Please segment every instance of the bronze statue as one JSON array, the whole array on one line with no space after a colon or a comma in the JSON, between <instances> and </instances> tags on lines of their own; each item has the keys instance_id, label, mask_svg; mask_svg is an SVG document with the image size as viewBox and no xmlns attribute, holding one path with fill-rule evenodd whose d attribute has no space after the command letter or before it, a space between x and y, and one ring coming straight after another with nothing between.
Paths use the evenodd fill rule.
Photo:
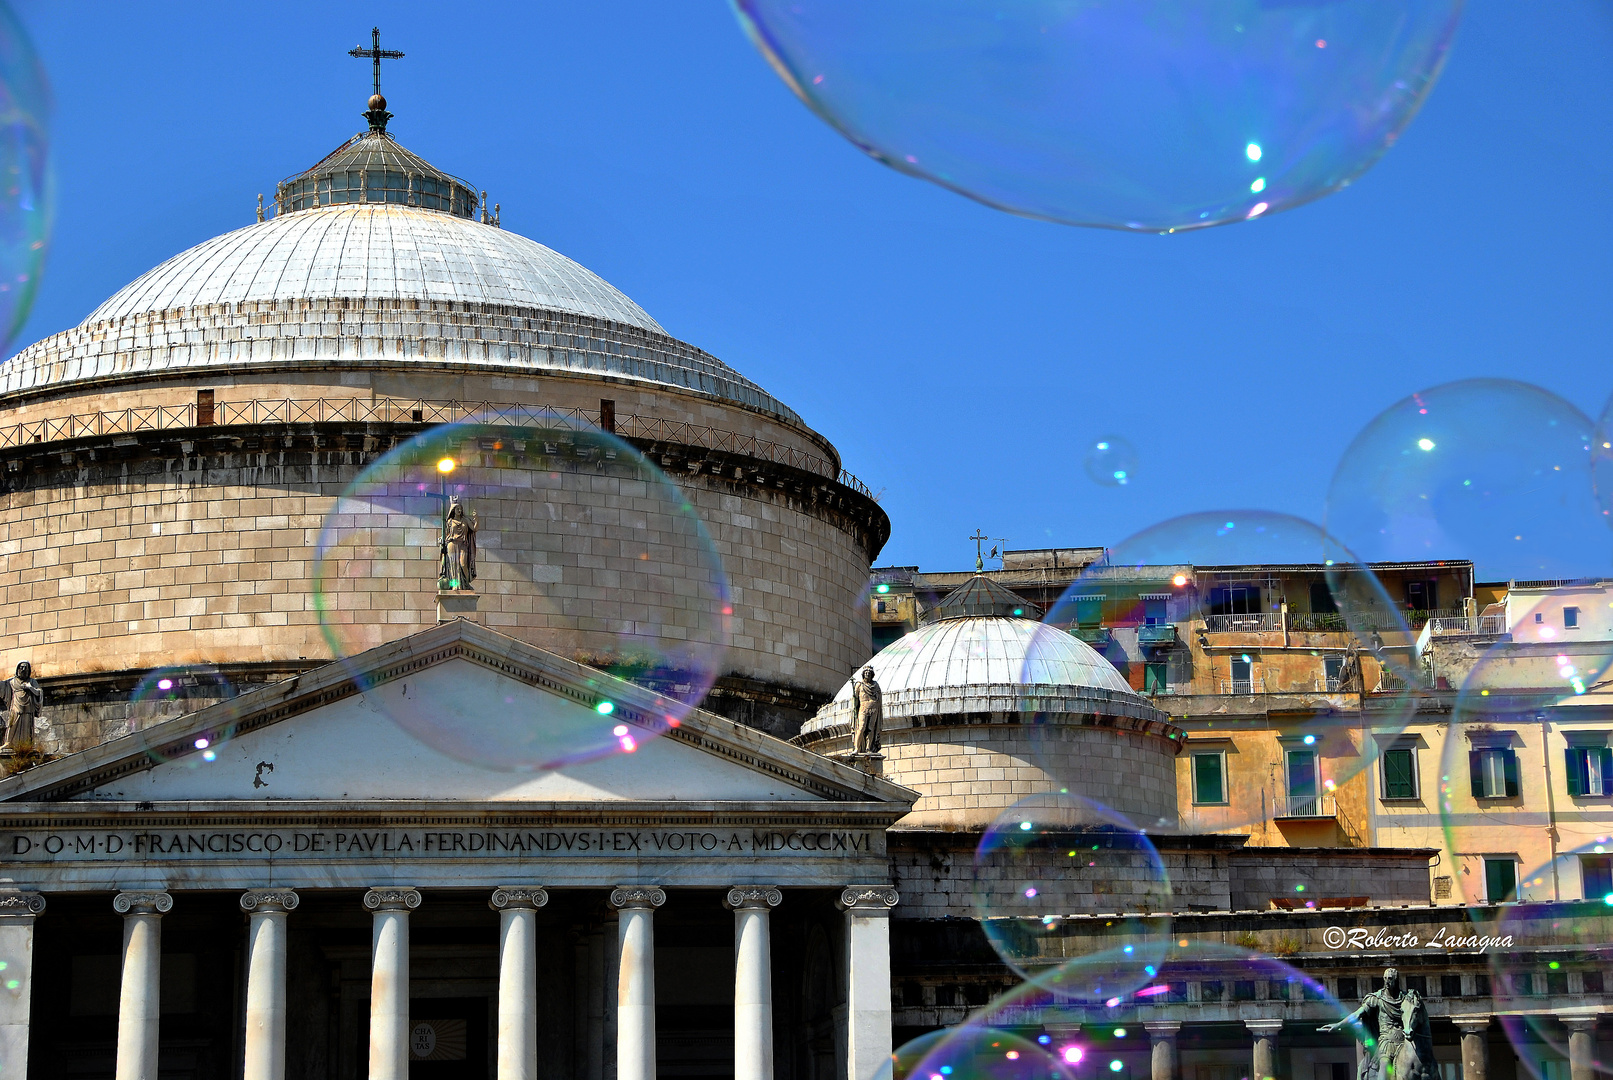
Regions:
<instances>
[{"instance_id":1,"label":"bronze statue","mask_svg":"<svg viewBox=\"0 0 1613 1080\"><path fill-rule=\"evenodd\" d=\"M1367 1014L1374 1013L1376 1022L1364 1024L1367 1035L1376 1037L1375 1045L1369 1041L1358 1070L1358 1080L1437 1080L1439 1074L1433 1050L1428 1015L1419 993L1409 987L1401 991L1399 971L1391 966L1383 974L1383 989L1366 994L1357 1010L1341 1020L1319 1027L1317 1031L1328 1032L1358 1025Z\"/></svg>"},{"instance_id":2,"label":"bronze statue","mask_svg":"<svg viewBox=\"0 0 1613 1080\"><path fill-rule=\"evenodd\" d=\"M874 677L874 669L869 666L862 669L861 679L853 679L853 701L856 708L852 728L854 754L878 754L881 748L882 704L882 691Z\"/></svg>"},{"instance_id":3,"label":"bronze statue","mask_svg":"<svg viewBox=\"0 0 1613 1080\"><path fill-rule=\"evenodd\" d=\"M456 499L452 500L446 513L440 561L440 588L470 590L476 577L476 534L478 530L478 522L474 509L467 518L463 505Z\"/></svg>"},{"instance_id":4,"label":"bronze statue","mask_svg":"<svg viewBox=\"0 0 1613 1080\"><path fill-rule=\"evenodd\" d=\"M33 679L31 664L25 661L18 664L13 678L0 683L0 712L3 712L5 725L4 740L1 750L15 753L32 750L34 746L35 721L42 710L43 692L37 681Z\"/></svg>"}]
</instances>

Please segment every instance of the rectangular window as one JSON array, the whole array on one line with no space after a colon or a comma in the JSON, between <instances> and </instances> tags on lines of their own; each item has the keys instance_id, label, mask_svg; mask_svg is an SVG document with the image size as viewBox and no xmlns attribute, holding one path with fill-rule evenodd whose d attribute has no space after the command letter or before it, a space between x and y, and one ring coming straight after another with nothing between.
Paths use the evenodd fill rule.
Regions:
<instances>
[{"instance_id":1,"label":"rectangular window","mask_svg":"<svg viewBox=\"0 0 1613 1080\"><path fill-rule=\"evenodd\" d=\"M1167 600L1160 598L1152 598L1143 600L1144 616L1144 624L1150 626L1164 625L1167 621Z\"/></svg>"},{"instance_id":2,"label":"rectangular window","mask_svg":"<svg viewBox=\"0 0 1613 1080\"><path fill-rule=\"evenodd\" d=\"M1485 858L1484 863L1486 890L1486 900L1491 903L1498 903L1516 900L1516 862L1511 858Z\"/></svg>"},{"instance_id":3,"label":"rectangular window","mask_svg":"<svg viewBox=\"0 0 1613 1080\"><path fill-rule=\"evenodd\" d=\"M1224 770L1225 758L1222 752L1196 753L1192 757L1194 803L1200 805L1212 805L1223 804L1227 801Z\"/></svg>"},{"instance_id":4,"label":"rectangular window","mask_svg":"<svg viewBox=\"0 0 1613 1080\"><path fill-rule=\"evenodd\" d=\"M1517 760L1513 749L1502 747L1470 750L1470 776L1472 795L1476 798L1499 798L1516 797L1519 793Z\"/></svg>"},{"instance_id":5,"label":"rectangular window","mask_svg":"<svg viewBox=\"0 0 1613 1080\"><path fill-rule=\"evenodd\" d=\"M1318 796L1319 790L1317 767L1317 753L1313 750L1289 750L1287 754L1287 778L1288 812L1291 816L1318 816L1320 812Z\"/></svg>"},{"instance_id":6,"label":"rectangular window","mask_svg":"<svg viewBox=\"0 0 1613 1080\"><path fill-rule=\"evenodd\" d=\"M1385 751L1383 757L1383 796L1384 800L1397 799L1417 799L1416 753L1413 747L1395 747Z\"/></svg>"},{"instance_id":7,"label":"rectangular window","mask_svg":"<svg viewBox=\"0 0 1613 1080\"><path fill-rule=\"evenodd\" d=\"M197 390L196 401L196 425L201 426L209 426L215 424L215 393L213 389Z\"/></svg>"},{"instance_id":8,"label":"rectangular window","mask_svg":"<svg viewBox=\"0 0 1613 1080\"><path fill-rule=\"evenodd\" d=\"M1212 588L1210 592L1210 614L1216 615L1257 614L1261 612L1261 588L1255 585L1235 585Z\"/></svg>"},{"instance_id":9,"label":"rectangular window","mask_svg":"<svg viewBox=\"0 0 1613 1080\"><path fill-rule=\"evenodd\" d=\"M1438 592L1436 580L1417 580L1406 582L1405 587L1407 607L1412 610L1430 611L1438 609Z\"/></svg>"},{"instance_id":10,"label":"rectangular window","mask_svg":"<svg viewBox=\"0 0 1613 1080\"><path fill-rule=\"evenodd\" d=\"M1570 606L1563 608L1563 624L1565 628L1573 629L1578 628L1580 609L1577 607Z\"/></svg>"},{"instance_id":11,"label":"rectangular window","mask_svg":"<svg viewBox=\"0 0 1613 1080\"><path fill-rule=\"evenodd\" d=\"M1231 680L1230 692L1234 694L1248 694L1253 692L1252 679L1252 660L1246 657L1235 657L1230 660Z\"/></svg>"},{"instance_id":12,"label":"rectangular window","mask_svg":"<svg viewBox=\"0 0 1613 1080\"><path fill-rule=\"evenodd\" d=\"M1441 983L1441 996L1447 998L1458 998L1462 996L1461 975L1440 975Z\"/></svg>"},{"instance_id":13,"label":"rectangular window","mask_svg":"<svg viewBox=\"0 0 1613 1080\"><path fill-rule=\"evenodd\" d=\"M1587 971L1582 974L1583 991L1587 994L1600 994L1604 993L1603 973L1599 971Z\"/></svg>"},{"instance_id":14,"label":"rectangular window","mask_svg":"<svg viewBox=\"0 0 1613 1080\"><path fill-rule=\"evenodd\" d=\"M1579 797L1597 797L1613 795L1613 748L1603 746L1597 747L1570 746L1565 749L1567 790L1569 795Z\"/></svg>"},{"instance_id":15,"label":"rectangular window","mask_svg":"<svg viewBox=\"0 0 1613 1080\"><path fill-rule=\"evenodd\" d=\"M1613 894L1613 856L1580 856L1584 899L1601 899Z\"/></svg>"},{"instance_id":16,"label":"rectangular window","mask_svg":"<svg viewBox=\"0 0 1613 1080\"><path fill-rule=\"evenodd\" d=\"M1146 661L1144 671L1144 691L1150 693L1161 693L1166 691L1168 686L1168 663L1163 661Z\"/></svg>"},{"instance_id":17,"label":"rectangular window","mask_svg":"<svg viewBox=\"0 0 1613 1080\"><path fill-rule=\"evenodd\" d=\"M1090 627L1096 627L1102 623L1102 597L1077 597L1075 601L1076 621L1079 626Z\"/></svg>"},{"instance_id":18,"label":"rectangular window","mask_svg":"<svg viewBox=\"0 0 1613 1080\"><path fill-rule=\"evenodd\" d=\"M1324 664L1324 675L1326 682L1326 688L1329 692L1338 690L1344 662L1344 656L1328 656L1323 658Z\"/></svg>"},{"instance_id":19,"label":"rectangular window","mask_svg":"<svg viewBox=\"0 0 1613 1080\"><path fill-rule=\"evenodd\" d=\"M1338 609L1334 597L1326 582L1312 582L1309 587L1311 612L1317 614L1336 614Z\"/></svg>"},{"instance_id":20,"label":"rectangular window","mask_svg":"<svg viewBox=\"0 0 1613 1080\"><path fill-rule=\"evenodd\" d=\"M1359 999L1358 980L1354 977L1339 977L1338 982L1338 998L1342 1001L1353 1001Z\"/></svg>"}]
</instances>

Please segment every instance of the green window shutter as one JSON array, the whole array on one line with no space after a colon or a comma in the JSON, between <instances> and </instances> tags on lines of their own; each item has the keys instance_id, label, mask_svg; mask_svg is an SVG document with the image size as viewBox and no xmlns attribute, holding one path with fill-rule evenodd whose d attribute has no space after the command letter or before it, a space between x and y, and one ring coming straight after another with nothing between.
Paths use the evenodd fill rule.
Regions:
<instances>
[{"instance_id":1,"label":"green window shutter","mask_svg":"<svg viewBox=\"0 0 1613 1080\"><path fill-rule=\"evenodd\" d=\"M1204 804L1214 804L1224 802L1225 798L1222 770L1222 759L1220 754L1198 754L1193 756L1194 780L1194 802Z\"/></svg>"},{"instance_id":2,"label":"green window shutter","mask_svg":"<svg viewBox=\"0 0 1613 1080\"><path fill-rule=\"evenodd\" d=\"M1491 902L1499 902L1516 899L1516 866L1511 860L1491 859L1485 861L1487 900Z\"/></svg>"},{"instance_id":3,"label":"green window shutter","mask_svg":"<svg viewBox=\"0 0 1613 1080\"><path fill-rule=\"evenodd\" d=\"M1519 793L1519 772L1516 754L1510 748L1503 751L1506 797L1516 797Z\"/></svg>"},{"instance_id":4,"label":"green window shutter","mask_svg":"<svg viewBox=\"0 0 1613 1080\"><path fill-rule=\"evenodd\" d=\"M1604 796L1613 794L1613 748L1601 747L1595 751L1595 762L1593 766L1599 768L1602 780L1602 792Z\"/></svg>"},{"instance_id":5,"label":"green window shutter","mask_svg":"<svg viewBox=\"0 0 1613 1080\"><path fill-rule=\"evenodd\" d=\"M1415 797L1415 788L1413 772L1414 753L1409 749L1391 749L1384 754L1384 797L1390 799L1409 799Z\"/></svg>"},{"instance_id":6,"label":"green window shutter","mask_svg":"<svg viewBox=\"0 0 1613 1080\"><path fill-rule=\"evenodd\" d=\"M1582 749L1570 746L1565 749L1565 776L1567 791L1570 796L1583 796L1588 788L1585 768L1587 753Z\"/></svg>"},{"instance_id":7,"label":"green window shutter","mask_svg":"<svg viewBox=\"0 0 1613 1080\"><path fill-rule=\"evenodd\" d=\"M1484 798L1483 776L1482 772L1483 766L1483 756L1480 750L1469 750L1471 792L1474 798Z\"/></svg>"}]
</instances>

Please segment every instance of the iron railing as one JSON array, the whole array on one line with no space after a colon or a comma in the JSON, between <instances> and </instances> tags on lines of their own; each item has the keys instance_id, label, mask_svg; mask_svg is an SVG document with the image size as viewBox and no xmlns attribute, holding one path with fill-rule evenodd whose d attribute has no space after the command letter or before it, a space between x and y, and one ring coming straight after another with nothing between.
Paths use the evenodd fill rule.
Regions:
<instances>
[{"instance_id":1,"label":"iron railing","mask_svg":"<svg viewBox=\"0 0 1613 1080\"><path fill-rule=\"evenodd\" d=\"M1242 632L1266 632L1282 630L1282 615L1278 612L1262 612L1262 613L1207 615L1205 619L1205 628L1207 632L1214 633Z\"/></svg>"},{"instance_id":2,"label":"iron railing","mask_svg":"<svg viewBox=\"0 0 1613 1080\"><path fill-rule=\"evenodd\" d=\"M1428 624L1431 634L1500 634L1505 632L1505 615L1478 615L1476 616L1443 616L1431 618Z\"/></svg>"},{"instance_id":3,"label":"iron railing","mask_svg":"<svg viewBox=\"0 0 1613 1080\"><path fill-rule=\"evenodd\" d=\"M1263 672L1244 679L1232 678L1225 678L1218 680L1218 692L1223 695L1245 695L1266 693L1265 678Z\"/></svg>"},{"instance_id":4,"label":"iron railing","mask_svg":"<svg viewBox=\"0 0 1613 1080\"><path fill-rule=\"evenodd\" d=\"M602 418L598 412L510 403L320 397L307 399L265 399L207 404L152 405L50 417L0 428L0 450L54 441L204 427L312 423L408 423L436 425L466 421L494 426L529 427L573 423L599 428ZM613 433L624 438L673 443L760 459L804 471L834 481L876 502L874 493L858 478L828 460L793 447L726 430L650 416L617 413Z\"/></svg>"},{"instance_id":5,"label":"iron railing","mask_svg":"<svg viewBox=\"0 0 1613 1080\"><path fill-rule=\"evenodd\" d=\"M1322 794L1309 796L1285 794L1273 794L1273 811L1275 819L1318 819L1335 818L1337 814L1335 796Z\"/></svg>"}]
</instances>

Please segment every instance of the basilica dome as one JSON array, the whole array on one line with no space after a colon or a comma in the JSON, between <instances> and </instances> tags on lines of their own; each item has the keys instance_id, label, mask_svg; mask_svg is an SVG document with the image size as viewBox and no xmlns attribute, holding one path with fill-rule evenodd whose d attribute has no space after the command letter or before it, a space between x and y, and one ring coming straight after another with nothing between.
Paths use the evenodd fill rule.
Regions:
<instances>
[{"instance_id":1,"label":"basilica dome","mask_svg":"<svg viewBox=\"0 0 1613 1080\"><path fill-rule=\"evenodd\" d=\"M927 614L925 624L885 648L868 662L882 691L884 776L924 793L902 827L984 828L1003 810L1028 796L1068 788L1150 826L1177 821L1174 763L1183 735L1163 712L1135 691L1105 658L1067 631L1036 621L1039 612L1019 596L979 574ZM852 679L804 727L797 742L833 756L847 753L855 715Z\"/></svg>"},{"instance_id":2,"label":"basilica dome","mask_svg":"<svg viewBox=\"0 0 1613 1080\"><path fill-rule=\"evenodd\" d=\"M530 470L577 475L574 501L540 508L563 526L535 531L528 485L488 481L480 506L488 551L502 528L545 557L506 566L514 586L490 578L473 611L478 621L565 657L607 668L661 651L660 613L681 611L689 569L714 550L732 595L731 634L707 707L788 738L870 650L870 628L855 602L890 525L868 489L844 471L834 445L768 392L704 350L672 336L638 304L579 263L508 229L476 188L403 148L387 129L385 105L371 102L369 127L305 170L281 180L255 221L178 253L115 292L77 325L33 344L0 367L0 543L28 586L0 614L0 651L52 680L41 739L56 754L129 732L128 696L155 668L196 670L207 687L283 679L332 657L314 594L315 538L343 491L389 450L435 426L467 420L508 430L462 437L461 476L516 477ZM647 517L637 467L566 438L555 426L600 428L630 445L679 489L709 540L665 541L624 569L615 531L569 524L628 515L647 534L677 536L676 522ZM418 632L439 619L436 541L416 538L377 555L396 584L365 607L356 639L379 644ZM674 691L688 679L671 669L657 674Z\"/></svg>"}]
</instances>

